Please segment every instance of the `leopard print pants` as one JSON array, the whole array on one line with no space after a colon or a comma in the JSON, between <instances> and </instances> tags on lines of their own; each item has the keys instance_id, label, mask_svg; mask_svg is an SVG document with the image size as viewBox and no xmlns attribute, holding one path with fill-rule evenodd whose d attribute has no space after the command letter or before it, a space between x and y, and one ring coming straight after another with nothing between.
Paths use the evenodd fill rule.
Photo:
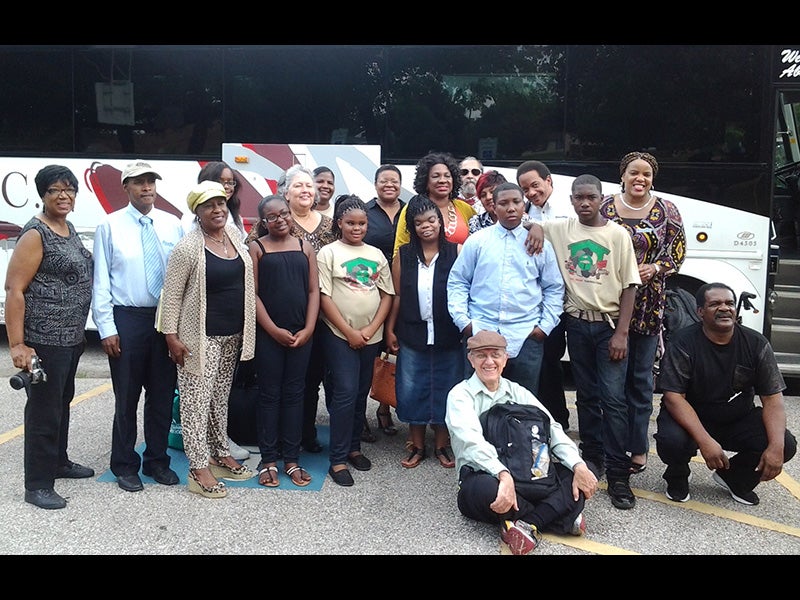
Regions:
<instances>
[{"instance_id":1,"label":"leopard print pants","mask_svg":"<svg viewBox=\"0 0 800 600\"><path fill-rule=\"evenodd\" d=\"M230 455L227 432L229 396L242 339L241 333L229 336L211 336L207 338L205 361L205 372L199 376L185 371L181 366L177 368L177 379L180 396L180 412L184 449L188 459L190 469L200 469L208 466L210 457L224 457Z\"/></svg>"}]
</instances>

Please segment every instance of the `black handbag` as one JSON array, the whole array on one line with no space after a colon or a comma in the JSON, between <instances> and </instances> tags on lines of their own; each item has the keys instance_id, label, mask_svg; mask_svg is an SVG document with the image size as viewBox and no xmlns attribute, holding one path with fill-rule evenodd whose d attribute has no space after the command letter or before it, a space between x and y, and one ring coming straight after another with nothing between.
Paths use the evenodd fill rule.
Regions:
<instances>
[{"instance_id":1,"label":"black handbag","mask_svg":"<svg viewBox=\"0 0 800 600\"><path fill-rule=\"evenodd\" d=\"M237 361L230 393L228 409L228 436L241 446L258 446L257 419L257 407L259 391L255 358L247 361Z\"/></svg>"}]
</instances>

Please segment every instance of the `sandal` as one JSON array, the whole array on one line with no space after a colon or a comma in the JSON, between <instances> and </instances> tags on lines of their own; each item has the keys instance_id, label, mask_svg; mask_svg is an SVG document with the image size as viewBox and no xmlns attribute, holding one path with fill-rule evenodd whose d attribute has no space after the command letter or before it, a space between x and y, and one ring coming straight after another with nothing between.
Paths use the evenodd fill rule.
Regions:
<instances>
[{"instance_id":1,"label":"sandal","mask_svg":"<svg viewBox=\"0 0 800 600\"><path fill-rule=\"evenodd\" d=\"M310 484L311 480L310 474L302 467L298 465L294 465L290 467L286 466L285 472L290 478L293 484L299 487L304 487ZM296 479L293 475L297 473L300 479Z\"/></svg>"},{"instance_id":2,"label":"sandal","mask_svg":"<svg viewBox=\"0 0 800 600\"><path fill-rule=\"evenodd\" d=\"M419 448L412 445L410 447L410 453L405 459L401 460L401 465L406 468L413 468L419 465L427 456L425 448Z\"/></svg>"},{"instance_id":3,"label":"sandal","mask_svg":"<svg viewBox=\"0 0 800 600\"><path fill-rule=\"evenodd\" d=\"M247 466L239 464L237 467L232 467L225 463L216 457L212 457L213 462L209 461L209 468L215 477L231 480L246 480L252 478L255 474Z\"/></svg>"},{"instance_id":4,"label":"sandal","mask_svg":"<svg viewBox=\"0 0 800 600\"><path fill-rule=\"evenodd\" d=\"M397 435L398 431L393 422L390 412L382 413L380 406L376 411L376 415L379 427L385 435L390 436Z\"/></svg>"},{"instance_id":5,"label":"sandal","mask_svg":"<svg viewBox=\"0 0 800 600\"><path fill-rule=\"evenodd\" d=\"M439 447L441 448L435 449L434 454L439 461L442 467L447 468L455 468L455 462L453 454L449 447Z\"/></svg>"},{"instance_id":6,"label":"sandal","mask_svg":"<svg viewBox=\"0 0 800 600\"><path fill-rule=\"evenodd\" d=\"M224 482L218 482L209 488L200 483L197 477L191 469L189 470L188 485L188 489L190 492L199 494L204 497L211 498L223 498L227 496L227 491Z\"/></svg>"},{"instance_id":7,"label":"sandal","mask_svg":"<svg viewBox=\"0 0 800 600\"><path fill-rule=\"evenodd\" d=\"M646 470L647 464L647 457L646 453L641 455L631 455L631 464L629 470L630 474L636 474L641 473ZM642 458L645 462L638 462L633 460L634 456L638 458Z\"/></svg>"},{"instance_id":8,"label":"sandal","mask_svg":"<svg viewBox=\"0 0 800 600\"><path fill-rule=\"evenodd\" d=\"M273 465L261 468L264 465L260 463L258 472L259 478L259 485L267 487L278 487L280 483L277 475L278 469L276 465ZM266 477L261 476L266 474Z\"/></svg>"}]
</instances>

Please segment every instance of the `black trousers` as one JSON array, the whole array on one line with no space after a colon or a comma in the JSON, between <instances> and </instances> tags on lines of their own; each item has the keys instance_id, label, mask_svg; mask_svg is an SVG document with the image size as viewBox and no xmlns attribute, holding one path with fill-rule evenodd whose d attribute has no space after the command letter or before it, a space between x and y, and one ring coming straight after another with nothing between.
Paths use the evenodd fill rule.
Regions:
<instances>
[{"instance_id":1,"label":"black trousers","mask_svg":"<svg viewBox=\"0 0 800 600\"><path fill-rule=\"evenodd\" d=\"M303 403L302 445L308 445L317 439L316 419L318 410L319 395L320 385L324 384L326 366L322 338L322 334L327 326L320 318L317 322L311 345L311 351L306 372ZM328 392L325 387L326 397Z\"/></svg>"},{"instance_id":2,"label":"black trousers","mask_svg":"<svg viewBox=\"0 0 800 600\"><path fill-rule=\"evenodd\" d=\"M758 405L742 419L729 423L702 423L709 433L726 451L737 452L729 461L729 470L725 477L736 489L750 491L754 489L760 481L760 473L755 470L768 443L762 416L763 409ZM689 461L698 452L698 447L687 431L676 422L662 403L657 420L657 430L654 435L658 456L667 467L670 477L689 477ZM797 444L794 435L786 428L784 438L784 462L788 462L796 454Z\"/></svg>"},{"instance_id":3,"label":"black trousers","mask_svg":"<svg viewBox=\"0 0 800 600\"><path fill-rule=\"evenodd\" d=\"M169 467L170 459L167 450L177 376L176 366L169 357L165 336L155 330L155 308L118 307L114 308L114 317L120 339L121 356L117 358L108 357L115 399L115 411L112 435L111 470L117 476L125 476L138 473L143 461L146 472L155 467ZM139 401L144 388L143 427L146 446L142 459L135 449L137 438L137 417Z\"/></svg>"},{"instance_id":4,"label":"black trousers","mask_svg":"<svg viewBox=\"0 0 800 600\"><path fill-rule=\"evenodd\" d=\"M57 468L69 462L67 450L70 413L70 403L74 397L76 372L79 360L85 349L85 343L68 347L51 346L27 343L35 349L48 380L31 385L24 411L24 474L26 490L53 489Z\"/></svg>"},{"instance_id":5,"label":"black trousers","mask_svg":"<svg viewBox=\"0 0 800 600\"><path fill-rule=\"evenodd\" d=\"M573 472L560 463L554 463L561 484L556 491L545 498L535 502L529 501L517 492L517 499L519 510L503 514L496 513L489 506L496 498L499 485L499 480L487 472L474 470L468 466L463 466L459 474L459 488L457 498L458 508L464 516L479 521L494 524L498 524L507 519L513 520L520 519L536 526L541 531L557 533L569 533L577 516L584 510L585 498L581 491L577 503L572 495Z\"/></svg>"}]
</instances>

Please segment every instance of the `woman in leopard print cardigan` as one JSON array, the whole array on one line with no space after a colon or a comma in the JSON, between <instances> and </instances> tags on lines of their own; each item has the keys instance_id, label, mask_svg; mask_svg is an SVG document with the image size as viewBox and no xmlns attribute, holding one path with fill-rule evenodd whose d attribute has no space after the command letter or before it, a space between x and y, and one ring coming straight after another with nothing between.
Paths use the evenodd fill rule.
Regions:
<instances>
[{"instance_id":1,"label":"woman in leopard print cardigan","mask_svg":"<svg viewBox=\"0 0 800 600\"><path fill-rule=\"evenodd\" d=\"M188 206L197 216L198 226L191 229L174 248L170 256L165 277L158 320L158 329L165 334L172 359L177 363L181 421L185 452L189 461L189 490L207 497L225 497L227 490L216 478L245 479L254 474L230 456L227 433L228 401L237 359L248 360L253 359L255 346L255 296L252 260L236 227L228 224L224 190L218 182L203 181L194 188L187 199Z\"/></svg>"}]
</instances>

